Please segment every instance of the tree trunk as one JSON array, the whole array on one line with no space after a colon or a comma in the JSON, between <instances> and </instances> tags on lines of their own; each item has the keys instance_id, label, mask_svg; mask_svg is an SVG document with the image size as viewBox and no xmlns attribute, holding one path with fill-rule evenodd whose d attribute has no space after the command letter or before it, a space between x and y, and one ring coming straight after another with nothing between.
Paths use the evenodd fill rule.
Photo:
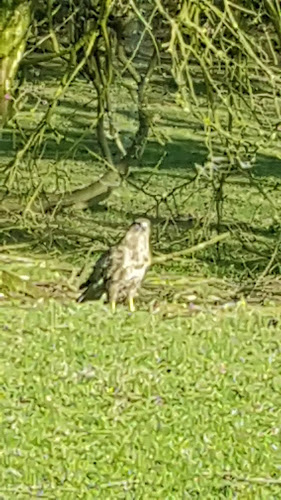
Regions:
<instances>
[{"instance_id":1,"label":"tree trunk","mask_svg":"<svg viewBox=\"0 0 281 500\"><path fill-rule=\"evenodd\" d=\"M17 72L19 64L24 52L30 22L31 12L30 0L19 0L9 1L5 0L1 2L0 11L0 124L3 126L8 119L12 100L12 90L13 82Z\"/></svg>"}]
</instances>

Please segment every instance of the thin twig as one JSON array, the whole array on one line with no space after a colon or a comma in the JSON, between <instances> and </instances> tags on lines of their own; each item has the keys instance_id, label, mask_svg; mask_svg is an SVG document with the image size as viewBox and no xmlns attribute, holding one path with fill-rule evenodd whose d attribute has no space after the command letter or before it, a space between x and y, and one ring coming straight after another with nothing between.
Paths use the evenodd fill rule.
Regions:
<instances>
[{"instance_id":1,"label":"thin twig","mask_svg":"<svg viewBox=\"0 0 281 500\"><path fill-rule=\"evenodd\" d=\"M202 250L219 242L223 241L227 239L231 236L231 232L227 232L216 236L208 241L202 242L192 247L188 248L184 250L174 252L153 258L153 264L162 264L173 259L178 257L190 255L194 253Z\"/></svg>"}]
</instances>

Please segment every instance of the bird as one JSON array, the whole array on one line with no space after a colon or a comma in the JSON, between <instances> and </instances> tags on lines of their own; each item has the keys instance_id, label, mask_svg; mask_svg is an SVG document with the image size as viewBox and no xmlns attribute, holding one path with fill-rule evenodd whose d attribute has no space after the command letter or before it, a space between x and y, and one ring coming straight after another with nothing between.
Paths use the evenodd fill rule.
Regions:
<instances>
[{"instance_id":1,"label":"bird","mask_svg":"<svg viewBox=\"0 0 281 500\"><path fill-rule=\"evenodd\" d=\"M143 218L139 218L134 221L118 244L110 248L99 258L95 264L92 272L87 281L80 286L80 289L85 289L77 300L79 303L91 300L99 300L105 292L108 300L106 301L110 303L112 312L116 311L116 304L127 300L130 312L135 312L134 298L139 289L152 260L151 255L150 243L151 225L149 219Z\"/></svg>"}]
</instances>

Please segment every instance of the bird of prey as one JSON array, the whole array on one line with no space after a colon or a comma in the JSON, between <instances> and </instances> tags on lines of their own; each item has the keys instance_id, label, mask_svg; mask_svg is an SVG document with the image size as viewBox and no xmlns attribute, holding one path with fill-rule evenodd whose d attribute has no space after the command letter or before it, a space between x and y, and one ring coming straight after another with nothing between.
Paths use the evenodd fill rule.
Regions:
<instances>
[{"instance_id":1,"label":"bird of prey","mask_svg":"<svg viewBox=\"0 0 281 500\"><path fill-rule=\"evenodd\" d=\"M86 289L78 299L78 303L90 300L98 300L105 292L107 297L107 301L110 302L113 313L116 308L116 303L128 301L130 312L135 311L134 302L134 298L141 284L147 270L151 263L150 238L151 225L149 220L144 218L139 218L131 225L125 235L117 245L110 248L98 259L88 280L80 286L80 289Z\"/></svg>"}]
</instances>

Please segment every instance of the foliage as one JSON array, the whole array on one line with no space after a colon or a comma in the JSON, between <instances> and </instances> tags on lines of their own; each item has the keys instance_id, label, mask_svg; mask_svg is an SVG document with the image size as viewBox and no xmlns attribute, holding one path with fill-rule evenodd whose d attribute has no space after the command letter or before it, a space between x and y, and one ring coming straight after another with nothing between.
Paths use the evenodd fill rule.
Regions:
<instances>
[{"instance_id":1,"label":"foliage","mask_svg":"<svg viewBox=\"0 0 281 500\"><path fill-rule=\"evenodd\" d=\"M11 100L12 85L25 49L25 44L28 33L31 16L31 6L28 0L21 1L5 2L0 6L0 106L1 126L3 126L9 115L10 102Z\"/></svg>"},{"instance_id":2,"label":"foliage","mask_svg":"<svg viewBox=\"0 0 281 500\"><path fill-rule=\"evenodd\" d=\"M281 37L278 6L274 0L267 0L260 3L223 1L214 3L207 0L176 3L157 0L149 2L74 2L49 2L39 2L35 7L29 47L22 62L22 67L57 60L64 61L65 69L57 90L51 99L49 107L35 127L25 138L23 146L17 151L14 161L9 165L6 183L9 189L13 184L15 173L24 158L33 170L35 148L37 158L43 156L48 134L52 133L61 141L60 134L53 125L53 113L68 88L80 75L84 76L94 88L97 99L96 117L89 125L96 132L101 155L107 172L100 182L95 182L85 190L79 190L62 202L68 205L81 201L83 206L92 206L104 200L129 172L129 167L142 157L149 131L155 135L155 126L151 106L150 79L164 70L172 74L179 89L174 101L203 126L208 157L203 166L197 165L197 177L207 177L214 192L213 200L217 216L217 228L219 232L222 223L225 180L238 172L254 181L252 171L258 151L275 145L278 135L278 124L280 120L279 71L279 48ZM129 142L116 125L116 111L112 102L115 86L126 89L135 102L138 115L138 127ZM60 199L59 195L51 197L44 205L47 210L56 205ZM20 96L14 104L15 111L22 106ZM17 111L13 122L16 127ZM164 142L158 135L157 140Z\"/></svg>"},{"instance_id":3,"label":"foliage","mask_svg":"<svg viewBox=\"0 0 281 500\"><path fill-rule=\"evenodd\" d=\"M173 74L178 84L180 94L179 103L193 114L204 126L206 143L209 153L209 160L205 166L204 173L213 185L218 227L221 223L225 179L238 172L251 178L251 169L255 162L257 152L262 148L272 146L276 140L276 125L280 120L280 49L281 31L279 5L273 0L258 3L252 2L233 2L226 0L219 2L183 2L181 10L175 19L157 0L156 4L169 23L171 30L170 38L166 45L167 50L171 55ZM207 110L202 104L202 84L204 96L207 100Z\"/></svg>"}]
</instances>

